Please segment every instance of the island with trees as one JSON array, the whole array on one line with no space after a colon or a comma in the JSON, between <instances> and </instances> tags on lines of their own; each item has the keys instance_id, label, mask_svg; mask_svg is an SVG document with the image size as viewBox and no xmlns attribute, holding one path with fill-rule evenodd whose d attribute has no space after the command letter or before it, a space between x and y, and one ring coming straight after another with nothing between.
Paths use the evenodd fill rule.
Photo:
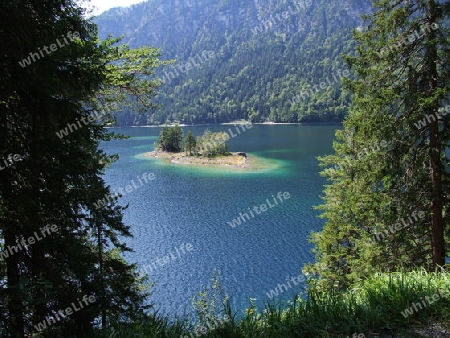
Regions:
<instances>
[{"instance_id":1,"label":"island with trees","mask_svg":"<svg viewBox=\"0 0 450 338\"><path fill-rule=\"evenodd\" d=\"M172 163L181 164L189 164L207 166L214 166L236 168L241 169L248 168L253 168L246 153L242 152L229 152L227 142L231 137L225 132L213 132L208 129L201 136L195 137L190 130L183 138L183 129L178 125L171 127L163 127L161 131L158 139L155 143L155 150L146 154L146 157L160 158L168 160Z\"/></svg>"}]
</instances>

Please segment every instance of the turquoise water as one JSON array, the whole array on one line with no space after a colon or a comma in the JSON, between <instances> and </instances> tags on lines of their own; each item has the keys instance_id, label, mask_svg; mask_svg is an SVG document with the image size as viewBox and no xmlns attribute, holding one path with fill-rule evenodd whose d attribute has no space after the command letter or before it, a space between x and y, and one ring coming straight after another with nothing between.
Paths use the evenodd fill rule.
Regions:
<instances>
[{"instance_id":1,"label":"turquoise water","mask_svg":"<svg viewBox=\"0 0 450 338\"><path fill-rule=\"evenodd\" d=\"M160 128L118 128L112 130L132 137L126 140L117 140L101 144L107 153L117 153L121 158L105 172L105 179L114 191L135 183L135 187L120 200L123 205L129 203L129 208L125 212L124 221L132 227L133 239L127 239L127 244L136 251L126 255L127 260L138 263L140 268L149 272L150 280L155 281L149 300L162 312L182 315L193 311L191 300L210 280L215 268L221 273L221 281L230 297L233 308L239 314L247 307L249 298L256 298L256 303L260 306L270 298L265 294L278 287L278 296L273 296L272 301L277 303L293 299L294 295L304 290L304 283L288 283L287 278L301 276L301 266L314 259L308 239L310 232L320 230L324 221L318 218L313 206L321 203L320 197L325 181L319 174L317 156L332 153L332 142L337 125L256 125L229 140L230 151L241 151L262 157L268 161L271 169L254 172L246 172L169 164L162 161L143 157L143 153L152 150ZM206 126L184 127L185 133L190 129L195 136L202 134ZM213 131L235 131L234 126L208 126ZM245 221L233 228L229 224L241 214ZM155 179L145 182L142 177L144 173L153 174ZM266 204L266 210L257 214L253 207ZM278 192L289 193L290 198L277 197Z\"/></svg>"}]
</instances>

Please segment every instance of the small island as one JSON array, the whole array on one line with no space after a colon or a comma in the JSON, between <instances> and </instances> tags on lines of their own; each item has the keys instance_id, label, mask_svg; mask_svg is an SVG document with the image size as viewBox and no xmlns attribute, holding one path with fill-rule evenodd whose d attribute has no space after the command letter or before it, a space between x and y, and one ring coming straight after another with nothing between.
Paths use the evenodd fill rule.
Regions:
<instances>
[{"instance_id":1,"label":"small island","mask_svg":"<svg viewBox=\"0 0 450 338\"><path fill-rule=\"evenodd\" d=\"M183 139L183 129L178 125L172 127L166 127L162 128L158 139L155 143L155 150L145 154L146 157L161 158L176 164L185 164L226 167L240 169L250 168L250 163L249 158L245 152L229 152L227 142L230 138L226 132L219 132L213 133L208 129L200 136L196 138L190 130Z\"/></svg>"}]
</instances>

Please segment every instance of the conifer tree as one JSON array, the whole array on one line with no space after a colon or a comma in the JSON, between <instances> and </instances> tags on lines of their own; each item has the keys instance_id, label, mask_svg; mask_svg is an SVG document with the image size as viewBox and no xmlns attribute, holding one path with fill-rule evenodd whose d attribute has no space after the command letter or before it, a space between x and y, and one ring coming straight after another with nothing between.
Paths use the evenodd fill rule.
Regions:
<instances>
[{"instance_id":1,"label":"conifer tree","mask_svg":"<svg viewBox=\"0 0 450 338\"><path fill-rule=\"evenodd\" d=\"M156 142L155 146L163 151L172 152L181 152L183 145L183 132L182 128L178 125L172 127L162 127L158 140Z\"/></svg>"},{"instance_id":2,"label":"conifer tree","mask_svg":"<svg viewBox=\"0 0 450 338\"><path fill-rule=\"evenodd\" d=\"M100 210L93 203L110 193L101 176L106 166L116 158L98 149L99 143L115 137L104 128L112 108L119 109L113 102L126 103L131 94L137 97L136 105L148 105L157 83L150 78L158 64L157 51L151 48L132 50L125 46L114 46L118 39L98 40L96 27L83 17L83 11L72 0L42 1L33 0L0 2L0 37L5 44L0 55L0 158L13 154L6 168L0 169L0 248L3 255L0 261L1 284L0 289L0 326L4 337L19 337L38 332L46 336L80 337L89 334L97 323L106 326L110 322L141 318L146 308L143 304L146 296L134 274L135 266L124 261L120 254L129 250L120 238L131 236L130 228L121 222L123 208L113 201ZM67 308L85 296L93 296L95 301L66 317L55 317L54 313ZM47 237L36 240L36 234L52 225L56 225L56 231L47 232ZM35 241L19 246L22 241L33 237ZM46 328L38 325L47 322Z\"/></svg>"},{"instance_id":3,"label":"conifer tree","mask_svg":"<svg viewBox=\"0 0 450 338\"><path fill-rule=\"evenodd\" d=\"M444 230L448 232L449 188L448 155L445 151L449 143L449 115L442 114L449 102L449 77L448 6L432 0L403 1L378 0L374 2L375 12L366 17L366 27L354 33L357 43L356 56L348 56L347 60L356 77L353 81L347 80L346 85L353 94L353 103L348 117L344 123L344 129L336 133L335 154L320 159L326 168L323 173L331 182L325 189L324 203L319 208L327 220L323 230L312 235L317 262L306 269L321 277L320 282L329 287L344 287L376 271L390 271L423 267L431 271L445 263Z\"/></svg>"},{"instance_id":4,"label":"conifer tree","mask_svg":"<svg viewBox=\"0 0 450 338\"><path fill-rule=\"evenodd\" d=\"M183 145L184 151L188 152L189 155L192 155L196 148L196 140L191 131L188 131L187 135L186 136L183 141Z\"/></svg>"}]
</instances>

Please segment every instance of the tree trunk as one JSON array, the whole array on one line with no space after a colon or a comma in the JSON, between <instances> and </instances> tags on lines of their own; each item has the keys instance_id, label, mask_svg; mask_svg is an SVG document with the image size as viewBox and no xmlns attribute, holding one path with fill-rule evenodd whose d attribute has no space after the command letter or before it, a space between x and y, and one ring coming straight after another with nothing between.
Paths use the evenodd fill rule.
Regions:
<instances>
[{"instance_id":1,"label":"tree trunk","mask_svg":"<svg viewBox=\"0 0 450 338\"><path fill-rule=\"evenodd\" d=\"M6 334L10 334L11 337L24 337L25 324L24 320L22 295L20 285L20 255L11 249L9 256L5 259L6 271L6 295L5 306L7 309L9 327L6 328ZM4 243L4 251L8 250L8 247L16 246L17 224L9 220L9 216L4 215L0 215L3 219L0 218L0 229L3 233ZM9 130L8 123L8 117L11 121L11 116L2 109L0 112L0 134L2 138L1 143L3 149L9 149L9 141L12 137L13 133ZM7 169L0 171L0 188L1 198L5 201L10 201L11 177L7 177Z\"/></svg>"},{"instance_id":2,"label":"tree trunk","mask_svg":"<svg viewBox=\"0 0 450 338\"><path fill-rule=\"evenodd\" d=\"M97 226L97 238L99 266L100 283L101 297L101 314L102 332L106 332L107 319L106 316L106 308L105 295L106 289L105 291L104 274L103 254L102 245L102 224L98 223Z\"/></svg>"},{"instance_id":3,"label":"tree trunk","mask_svg":"<svg viewBox=\"0 0 450 338\"><path fill-rule=\"evenodd\" d=\"M24 337L24 324L22 294L20 286L19 253L16 253L11 250L12 254L6 259L7 275L7 286L8 302L7 306L9 314L9 318L11 334L12 337ZM17 245L14 234L9 229L12 224L7 224L4 232L5 246L5 251L9 246L13 246Z\"/></svg>"},{"instance_id":4,"label":"tree trunk","mask_svg":"<svg viewBox=\"0 0 450 338\"><path fill-rule=\"evenodd\" d=\"M433 270L438 266L443 266L445 262L444 233L444 226L442 214L443 210L442 189L442 172L440 159L441 155L441 149L439 137L439 122L436 118L430 125L430 175L432 186L432 200L431 204L432 208L431 228L432 263L431 270ZM437 89L438 84L437 79L438 75L437 68L437 46L436 42L432 42L436 35L434 29L429 32L429 43L427 53L427 60L430 71L429 87L430 93L434 93ZM436 21L436 5L434 0L428 1L427 15L430 24ZM430 110L433 115L436 115L438 108L438 103L433 103Z\"/></svg>"}]
</instances>

